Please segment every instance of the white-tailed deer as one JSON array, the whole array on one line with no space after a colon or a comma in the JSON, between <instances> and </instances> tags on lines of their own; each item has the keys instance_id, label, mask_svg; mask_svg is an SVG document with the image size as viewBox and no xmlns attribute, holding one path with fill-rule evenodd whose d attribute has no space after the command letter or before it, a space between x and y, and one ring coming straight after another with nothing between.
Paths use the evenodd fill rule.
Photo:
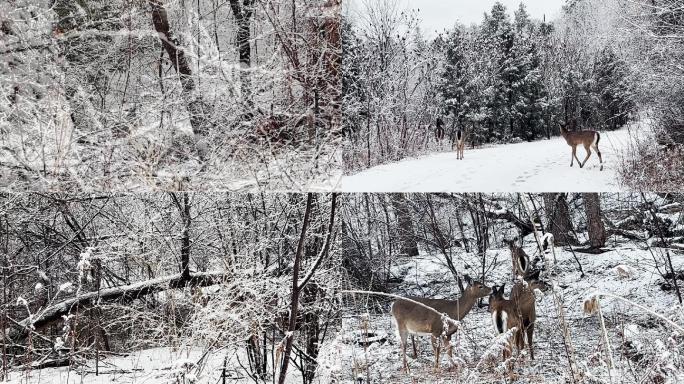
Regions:
<instances>
[{"instance_id":1,"label":"white-tailed deer","mask_svg":"<svg viewBox=\"0 0 684 384\"><path fill-rule=\"evenodd\" d=\"M409 334L430 335L435 356L435 369L439 368L441 346L443 341L447 346L447 352L450 359L452 358L451 336L457 331L457 327L451 323L445 330L445 324L441 314L445 314L454 320L460 321L468 314L478 299L485 297L491 293L491 288L478 281L473 280L465 275L465 280L467 284L462 296L457 300L433 299L410 297L409 299L434 309L434 311L410 301L399 299L392 304L391 312L397 324L397 328L400 339L404 368L408 371L408 365L406 357L407 339Z\"/></svg>"},{"instance_id":2,"label":"white-tailed deer","mask_svg":"<svg viewBox=\"0 0 684 384\"><path fill-rule=\"evenodd\" d=\"M521 322L520 327L521 336L523 347L526 341L530 353L531 359L534 360L533 337L536 318L536 304L535 289L545 292L551 288L549 284L539 279L540 271L537 270L526 275L523 282L518 281L514 285L511 292L511 297Z\"/></svg>"},{"instance_id":3,"label":"white-tailed deer","mask_svg":"<svg viewBox=\"0 0 684 384\"><path fill-rule=\"evenodd\" d=\"M600 133L592 130L580 131L570 131L565 127L561 125L560 130L561 135L566 141L568 145L572 147L572 151L571 168L574 164L575 159L582 169L592 154L591 148L594 148L599 158L601 165L600 171L603 171L603 165L602 156L598 146L601 138ZM587 153L586 157L582 163L577 157L576 153L578 145L582 145L585 149Z\"/></svg>"},{"instance_id":4,"label":"white-tailed deer","mask_svg":"<svg viewBox=\"0 0 684 384\"><path fill-rule=\"evenodd\" d=\"M489 300L490 313L492 313L492 319L495 329L499 335L515 327L516 331L513 333L512 342L504 349L503 354L504 361L512 355L513 345L517 348L518 352L522 351L527 343L530 353L531 358L534 359L533 344L534 323L536 322L536 307L534 291L538 289L542 291L546 291L550 288L549 284L539 279L539 270L526 275L523 282L519 281L515 283L512 289L510 299L504 299L504 292L505 284L500 287L493 287Z\"/></svg>"},{"instance_id":5,"label":"white-tailed deer","mask_svg":"<svg viewBox=\"0 0 684 384\"><path fill-rule=\"evenodd\" d=\"M504 294L505 284L499 287L497 286L492 287L492 292L489 297L489 310L492 316L492 321L497 334L502 334L516 327L512 337L512 344L509 339L503 351L503 360L505 361L512 356L513 343L520 351L524 346L524 341L522 337L521 329L522 321L519 315L515 304L513 300L505 299Z\"/></svg>"},{"instance_id":6,"label":"white-tailed deer","mask_svg":"<svg viewBox=\"0 0 684 384\"><path fill-rule=\"evenodd\" d=\"M444 123L442 119L438 117L436 121L435 137L437 142L440 143L444 140L445 134Z\"/></svg>"},{"instance_id":7,"label":"white-tailed deer","mask_svg":"<svg viewBox=\"0 0 684 384\"><path fill-rule=\"evenodd\" d=\"M504 242L508 245L511 252L513 277L514 279L518 276L525 276L530 269L530 262L529 257L522 248L516 245L516 239L510 240L504 238Z\"/></svg>"},{"instance_id":8,"label":"white-tailed deer","mask_svg":"<svg viewBox=\"0 0 684 384\"><path fill-rule=\"evenodd\" d=\"M465 136L463 131L459 128L459 129L456 134L453 147L454 147L454 149L457 153L457 159L459 160L463 160L464 156L465 140Z\"/></svg>"}]
</instances>

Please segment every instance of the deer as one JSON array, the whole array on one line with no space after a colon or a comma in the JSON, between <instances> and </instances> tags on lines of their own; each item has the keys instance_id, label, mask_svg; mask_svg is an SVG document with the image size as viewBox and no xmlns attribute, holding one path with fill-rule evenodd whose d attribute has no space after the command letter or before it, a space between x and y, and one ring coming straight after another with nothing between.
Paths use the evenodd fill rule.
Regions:
<instances>
[{"instance_id":1,"label":"deer","mask_svg":"<svg viewBox=\"0 0 684 384\"><path fill-rule=\"evenodd\" d=\"M453 320L460 321L469 313L478 299L487 297L493 290L484 284L465 275L464 279L467 285L459 299L455 300L408 297L409 300L399 299L392 304L391 312L396 322L402 354L404 369L409 370L406 357L407 339L409 334L430 335L435 356L435 369L439 369L440 361L441 343L444 342L447 346L447 352L450 359L452 359L451 337L458 329L456 325L446 323L443 318L443 313Z\"/></svg>"},{"instance_id":2,"label":"deer","mask_svg":"<svg viewBox=\"0 0 684 384\"><path fill-rule=\"evenodd\" d=\"M460 127L456 133L455 140L453 146L457 154L457 159L459 160L463 160L463 156L465 147L465 136L463 131L462 131Z\"/></svg>"},{"instance_id":3,"label":"deer","mask_svg":"<svg viewBox=\"0 0 684 384\"><path fill-rule=\"evenodd\" d=\"M549 290L551 285L539 279L540 271L536 270L527 274L522 281L517 281L512 288L510 299L504 299L505 284L493 287L489 299L489 306L493 324L498 335L502 334L515 327L511 345L510 340L503 352L504 361L511 357L514 344L519 354L527 344L531 359L534 360L533 340L534 326L536 319L536 298L534 293L537 288L543 292Z\"/></svg>"},{"instance_id":4,"label":"deer","mask_svg":"<svg viewBox=\"0 0 684 384\"><path fill-rule=\"evenodd\" d=\"M524 340L522 337L522 320L518 313L516 305L514 301L509 299L505 299L504 295L505 283L499 287L495 285L489 297L489 310L492 316L492 320L495 330L498 335L503 334L514 328L516 328L512 336L512 343L517 347L519 351L524 348ZM504 361L508 360L512 354L513 347L508 339L502 353Z\"/></svg>"},{"instance_id":5,"label":"deer","mask_svg":"<svg viewBox=\"0 0 684 384\"><path fill-rule=\"evenodd\" d=\"M504 238L504 242L508 245L511 252L512 265L513 277L521 276L525 276L530 269L530 262L529 257L522 248L516 245L516 239L509 240Z\"/></svg>"},{"instance_id":6,"label":"deer","mask_svg":"<svg viewBox=\"0 0 684 384\"><path fill-rule=\"evenodd\" d=\"M536 297L534 292L538 289L543 292L548 291L551 287L549 284L539 278L541 270L530 271L523 279L523 282L519 281L514 284L511 293L511 299L516 309L517 314L520 319L520 329L522 342L527 344L530 354L531 359L534 360L533 336L536 319Z\"/></svg>"},{"instance_id":7,"label":"deer","mask_svg":"<svg viewBox=\"0 0 684 384\"><path fill-rule=\"evenodd\" d=\"M443 121L439 116L436 121L436 126L435 133L436 141L439 143L443 141L445 136L444 122Z\"/></svg>"},{"instance_id":8,"label":"deer","mask_svg":"<svg viewBox=\"0 0 684 384\"><path fill-rule=\"evenodd\" d=\"M566 126L560 125L560 133L567 143L572 148L571 167L574 167L574 162L576 159L582 169L592 154L591 149L593 147L599 158L601 164L600 169L602 172L603 166L602 156L598 146L601 138L600 132L594 130L578 131L569 131ZM587 153L586 157L582 163L578 158L576 153L578 145L582 145L585 149Z\"/></svg>"}]
</instances>

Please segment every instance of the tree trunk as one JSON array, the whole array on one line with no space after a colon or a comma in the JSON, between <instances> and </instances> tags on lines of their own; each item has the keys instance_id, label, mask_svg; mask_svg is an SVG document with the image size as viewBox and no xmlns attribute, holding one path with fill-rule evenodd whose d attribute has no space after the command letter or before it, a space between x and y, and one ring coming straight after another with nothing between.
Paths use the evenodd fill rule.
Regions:
<instances>
[{"instance_id":1,"label":"tree trunk","mask_svg":"<svg viewBox=\"0 0 684 384\"><path fill-rule=\"evenodd\" d=\"M399 224L398 235L400 243L400 254L412 257L419 254L415 237L412 220L408 206L408 202L403 194L393 194L391 197L392 204Z\"/></svg>"},{"instance_id":2,"label":"tree trunk","mask_svg":"<svg viewBox=\"0 0 684 384\"><path fill-rule=\"evenodd\" d=\"M241 71L241 85L242 97L246 105L250 110L253 106L251 90L251 79L248 71L251 66L251 34L250 29L251 21L254 10L254 0L230 0L230 5L237 24L237 46Z\"/></svg>"},{"instance_id":3,"label":"tree trunk","mask_svg":"<svg viewBox=\"0 0 684 384\"><path fill-rule=\"evenodd\" d=\"M185 101L190 118L190 122L194 135L207 136L211 124L209 119L205 116L211 115L211 107L204 102L201 96L197 94L194 80L192 76L192 71L183 49L179 46L179 42L171 31L166 10L160 0L149 0L152 10L152 19L155 29L159 35L162 45L179 77L182 87L182 95Z\"/></svg>"},{"instance_id":4,"label":"tree trunk","mask_svg":"<svg viewBox=\"0 0 684 384\"><path fill-rule=\"evenodd\" d=\"M583 197L588 224L588 231L591 248L596 249L602 248L605 244L606 240L606 231L601 216L600 198L598 193L584 193Z\"/></svg>"},{"instance_id":5,"label":"tree trunk","mask_svg":"<svg viewBox=\"0 0 684 384\"><path fill-rule=\"evenodd\" d=\"M189 269L191 245L189 232L191 224L190 208L189 196L187 192L182 193L182 201L178 198L177 194L173 193L171 195L180 215L182 224L181 235L181 262L180 269L182 281L186 282L190 280L190 267Z\"/></svg>"},{"instance_id":6,"label":"tree trunk","mask_svg":"<svg viewBox=\"0 0 684 384\"><path fill-rule=\"evenodd\" d=\"M558 193L550 193L543 196L547 219L547 228L554 236L556 245L572 245L578 243L572 233L573 227L569 214L569 210L566 199L566 194Z\"/></svg>"},{"instance_id":7,"label":"tree trunk","mask_svg":"<svg viewBox=\"0 0 684 384\"><path fill-rule=\"evenodd\" d=\"M278 384L285 384L286 376L293 345L294 334L296 327L296 323L299 299L301 288L299 285L299 270L304 250L307 229L309 224L310 213L314 194L310 193L307 196L307 200L302 227L297 249L294 256L293 267L291 302L287 333L285 337L286 341L282 358Z\"/></svg>"}]
</instances>

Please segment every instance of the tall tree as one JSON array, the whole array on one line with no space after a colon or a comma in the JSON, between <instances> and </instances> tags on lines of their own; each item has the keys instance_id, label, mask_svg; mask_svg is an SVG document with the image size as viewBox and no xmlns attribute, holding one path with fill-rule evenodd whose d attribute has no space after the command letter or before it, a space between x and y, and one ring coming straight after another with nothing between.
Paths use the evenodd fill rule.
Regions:
<instances>
[{"instance_id":1,"label":"tall tree","mask_svg":"<svg viewBox=\"0 0 684 384\"><path fill-rule=\"evenodd\" d=\"M398 231L400 242L400 253L411 257L420 255L419 254L414 229L413 222L410 211L408 201L403 194L393 194L390 198L398 223Z\"/></svg>"},{"instance_id":2,"label":"tall tree","mask_svg":"<svg viewBox=\"0 0 684 384\"><path fill-rule=\"evenodd\" d=\"M152 11L152 19L154 27L159 35L162 46L168 56L173 67L178 74L182 87L182 92L190 118L190 122L194 135L206 136L212 124L210 117L212 113L210 105L204 102L203 98L197 91L189 61L183 48L173 32L170 25L167 12L161 0L149 0Z\"/></svg>"},{"instance_id":3,"label":"tall tree","mask_svg":"<svg viewBox=\"0 0 684 384\"><path fill-rule=\"evenodd\" d=\"M253 105L249 69L251 66L251 22L254 11L254 0L230 0L230 5L235 19L237 23L237 38L236 42L239 56L239 61L241 68L241 87L243 100L249 110Z\"/></svg>"},{"instance_id":4,"label":"tall tree","mask_svg":"<svg viewBox=\"0 0 684 384\"><path fill-rule=\"evenodd\" d=\"M602 219L600 203L600 197L598 193L585 193L583 196L584 203L588 224L588 231L590 243L590 247L593 249L598 249L604 246L606 241L606 233L604 224Z\"/></svg>"},{"instance_id":5,"label":"tall tree","mask_svg":"<svg viewBox=\"0 0 684 384\"><path fill-rule=\"evenodd\" d=\"M555 244L560 245L571 245L576 244L577 240L573 234L574 231L572 221L570 217L569 208L567 202L567 195L563 193L549 193L543 195L544 202L547 219L547 227L553 235L555 239Z\"/></svg>"}]
</instances>

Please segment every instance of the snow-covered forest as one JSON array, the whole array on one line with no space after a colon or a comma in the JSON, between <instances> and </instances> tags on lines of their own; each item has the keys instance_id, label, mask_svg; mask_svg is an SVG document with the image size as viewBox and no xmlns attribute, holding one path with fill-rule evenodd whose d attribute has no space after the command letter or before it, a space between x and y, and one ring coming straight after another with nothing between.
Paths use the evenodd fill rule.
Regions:
<instances>
[{"instance_id":1,"label":"snow-covered forest","mask_svg":"<svg viewBox=\"0 0 684 384\"><path fill-rule=\"evenodd\" d=\"M151 383L320 382L319 373L327 370L322 351L341 325L336 294L341 253L338 245L338 195L150 193L132 195L24 194L0 196L0 241L2 298L0 324L3 331L1 383L77 383L142 382Z\"/></svg>"},{"instance_id":2,"label":"snow-covered forest","mask_svg":"<svg viewBox=\"0 0 684 384\"><path fill-rule=\"evenodd\" d=\"M0 2L0 187L6 190L76 191L91 190L279 190L283 191L332 190L340 173L338 145L340 134L341 95L340 70L339 0L235 0L161 1L20 0Z\"/></svg>"},{"instance_id":3,"label":"snow-covered forest","mask_svg":"<svg viewBox=\"0 0 684 384\"><path fill-rule=\"evenodd\" d=\"M684 381L684 275L684 197L680 194L362 194L348 196L342 210L342 329L333 343L338 365L334 371L341 382L576 383L676 383ZM408 373L404 368L392 303L399 297L466 300L438 312L431 333L443 336L449 329L453 359L447 357L445 340L439 366L437 370L429 333L407 338ZM514 330L499 334L490 312L496 303L489 294L496 285L516 307L508 315L513 318L517 310L530 314L530 303L536 314L533 337L534 360L526 346L520 353L511 343ZM511 290L529 284L535 289L533 299L525 304L517 304ZM397 311L409 327L419 327L428 316ZM512 350L512 357L504 363L503 350Z\"/></svg>"},{"instance_id":4,"label":"snow-covered forest","mask_svg":"<svg viewBox=\"0 0 684 384\"><path fill-rule=\"evenodd\" d=\"M358 2L357 8L344 10L342 20L344 165L347 174L421 154L450 149L456 130L463 129L469 148L498 143L505 144L544 139L559 135L559 125L604 132L622 129L630 123L649 122L639 135L634 134L630 144L613 157L621 183L636 189L675 190L683 174L682 151L684 127L684 70L680 64L684 53L684 14L680 0L568 0L557 18L539 19L531 17L522 1L518 9L508 9L499 2L486 13L479 24L459 25L454 17L454 26L435 36L423 34L419 11L402 8L401 2L378 0ZM445 138L438 140L437 119L444 121ZM559 151L559 157L565 161L566 153Z\"/></svg>"}]
</instances>

